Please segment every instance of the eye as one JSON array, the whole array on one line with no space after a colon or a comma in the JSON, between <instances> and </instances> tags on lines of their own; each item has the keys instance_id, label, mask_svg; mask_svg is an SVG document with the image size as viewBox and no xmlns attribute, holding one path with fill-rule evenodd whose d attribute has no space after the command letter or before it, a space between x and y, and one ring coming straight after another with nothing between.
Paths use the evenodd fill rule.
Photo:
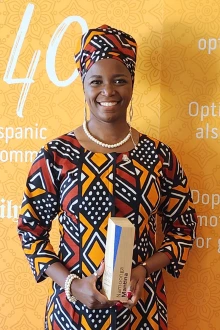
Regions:
<instances>
[{"instance_id":1,"label":"eye","mask_svg":"<svg viewBox=\"0 0 220 330\"><path fill-rule=\"evenodd\" d=\"M123 78L117 78L119 79L115 79L114 82L115 84L120 85L126 84L128 82Z\"/></svg>"},{"instance_id":2,"label":"eye","mask_svg":"<svg viewBox=\"0 0 220 330\"><path fill-rule=\"evenodd\" d=\"M99 85L103 82L100 80L94 79L96 80L92 80L90 83L90 85L95 86Z\"/></svg>"}]
</instances>

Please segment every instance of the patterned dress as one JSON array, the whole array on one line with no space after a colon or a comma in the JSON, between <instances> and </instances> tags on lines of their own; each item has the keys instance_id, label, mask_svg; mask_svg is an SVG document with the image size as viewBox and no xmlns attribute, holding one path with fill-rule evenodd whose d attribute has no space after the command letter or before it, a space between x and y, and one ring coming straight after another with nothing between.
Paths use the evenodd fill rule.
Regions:
<instances>
[{"instance_id":1,"label":"patterned dress","mask_svg":"<svg viewBox=\"0 0 220 330\"><path fill-rule=\"evenodd\" d=\"M31 168L28 178L20 215L18 227L22 245L35 277L38 283L46 278L45 269L59 259L73 273L83 277L90 275L97 269L104 256L105 248L108 217L113 216L126 217L135 225L135 240L133 254L133 268L139 262L144 261L155 253L156 216L157 212L162 218L162 227L165 236L159 251L166 253L172 262L165 268L173 277L178 277L185 264L190 249L195 238L196 218L186 177L178 161L170 148L156 139L140 134L139 142L135 149L125 153L95 153L85 149L80 145L72 131L48 143L39 153ZM66 298L64 290L58 285L51 281L46 310L45 329L116 330L163 330L167 329L167 312L166 299L162 271L151 273L150 278L145 282L141 298L131 311L124 307L118 311L114 308L95 310L89 309L78 301L74 304L69 302ZM49 239L49 234L53 220L58 215L59 220L60 242L58 255L56 255ZM97 283L97 288L101 290L101 278Z\"/></svg>"}]
</instances>

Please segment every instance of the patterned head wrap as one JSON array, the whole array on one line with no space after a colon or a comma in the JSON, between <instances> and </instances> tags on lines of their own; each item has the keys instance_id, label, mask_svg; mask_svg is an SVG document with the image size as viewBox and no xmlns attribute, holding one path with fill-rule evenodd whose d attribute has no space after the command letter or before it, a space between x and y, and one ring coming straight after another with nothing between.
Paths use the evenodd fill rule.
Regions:
<instances>
[{"instance_id":1,"label":"patterned head wrap","mask_svg":"<svg viewBox=\"0 0 220 330\"><path fill-rule=\"evenodd\" d=\"M82 37L79 43L75 53L75 59L77 67L83 81L84 81L86 74L93 64L100 60L110 58L118 60L122 62L126 66L129 71L131 75L132 81L134 82L135 69L136 57L136 47L137 49L136 41L129 35L124 32L111 27L107 25L103 25L95 29L91 29L86 32Z\"/></svg>"}]
</instances>

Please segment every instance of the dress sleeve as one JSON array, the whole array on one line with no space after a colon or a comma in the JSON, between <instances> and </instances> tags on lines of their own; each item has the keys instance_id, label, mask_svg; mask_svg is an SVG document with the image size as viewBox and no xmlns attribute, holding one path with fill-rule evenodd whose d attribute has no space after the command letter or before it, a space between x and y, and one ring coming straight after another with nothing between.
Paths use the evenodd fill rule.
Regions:
<instances>
[{"instance_id":1,"label":"dress sleeve","mask_svg":"<svg viewBox=\"0 0 220 330\"><path fill-rule=\"evenodd\" d=\"M22 247L31 267L33 273L37 282L43 281L46 277L45 271L52 263L59 261L59 259L49 241L49 235L52 225L52 220L55 218L59 211L59 207L58 188L53 170L54 166L52 152L51 154L46 147L40 150L33 164L29 173L21 207L21 211L18 222L18 233L22 243Z\"/></svg>"},{"instance_id":2,"label":"dress sleeve","mask_svg":"<svg viewBox=\"0 0 220 330\"><path fill-rule=\"evenodd\" d=\"M172 150L162 143L159 148L159 156L162 162L161 185L161 201L159 206L158 213L162 219L162 229L165 236L160 248L159 248L158 252L163 252L170 258L170 264L165 268L173 277L179 277L188 257L189 252L193 244L195 238L196 232L197 219L191 195L186 176L178 160Z\"/></svg>"}]
</instances>

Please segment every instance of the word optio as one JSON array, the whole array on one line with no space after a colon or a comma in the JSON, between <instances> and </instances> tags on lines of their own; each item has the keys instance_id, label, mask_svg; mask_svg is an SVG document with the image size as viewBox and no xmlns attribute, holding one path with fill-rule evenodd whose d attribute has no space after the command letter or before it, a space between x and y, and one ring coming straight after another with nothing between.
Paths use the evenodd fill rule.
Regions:
<instances>
[{"instance_id":1,"label":"word optio","mask_svg":"<svg viewBox=\"0 0 220 330\"><path fill-rule=\"evenodd\" d=\"M23 84L16 112L19 117L23 117L23 110L24 106L30 87L30 85L34 82L33 78L40 58L41 50L36 50L33 56L25 78L13 78L13 76L20 52L32 17L34 9L34 5L29 3L26 9L19 29L13 46L11 52L4 77L3 78L4 81L9 84ZM55 63L57 50L61 40L65 32L71 23L76 22L80 24L83 34L89 29L85 20L79 16L69 16L59 25L53 35L49 44L46 56L46 69L49 79L57 86L61 87L65 87L69 85L77 78L78 74L77 69L75 69L72 75L67 79L62 81L58 79L55 69Z\"/></svg>"},{"instance_id":2,"label":"word optio","mask_svg":"<svg viewBox=\"0 0 220 330\"><path fill-rule=\"evenodd\" d=\"M198 117L202 123L205 118L214 117L220 117L220 102L217 106L213 101L211 105L202 105L200 106L198 102L193 101L189 104L188 111L189 115L193 117Z\"/></svg>"},{"instance_id":3,"label":"word optio","mask_svg":"<svg viewBox=\"0 0 220 330\"><path fill-rule=\"evenodd\" d=\"M210 53L218 48L216 47L219 47L220 43L218 42L220 42L220 38L210 38L206 40L206 39L203 38L198 40L198 46L199 50L207 50L208 54L212 54Z\"/></svg>"},{"instance_id":4,"label":"word optio","mask_svg":"<svg viewBox=\"0 0 220 330\"><path fill-rule=\"evenodd\" d=\"M197 102L191 102L189 105L188 112L191 117L198 117L200 121L204 123L203 127L198 127L196 130L196 138L200 139L203 138L208 138L217 139L219 136L218 129L217 127L213 127L208 123L203 121L207 118L214 117L220 117L220 104L216 105L213 101L210 106L208 105L204 105L200 106Z\"/></svg>"}]
</instances>

